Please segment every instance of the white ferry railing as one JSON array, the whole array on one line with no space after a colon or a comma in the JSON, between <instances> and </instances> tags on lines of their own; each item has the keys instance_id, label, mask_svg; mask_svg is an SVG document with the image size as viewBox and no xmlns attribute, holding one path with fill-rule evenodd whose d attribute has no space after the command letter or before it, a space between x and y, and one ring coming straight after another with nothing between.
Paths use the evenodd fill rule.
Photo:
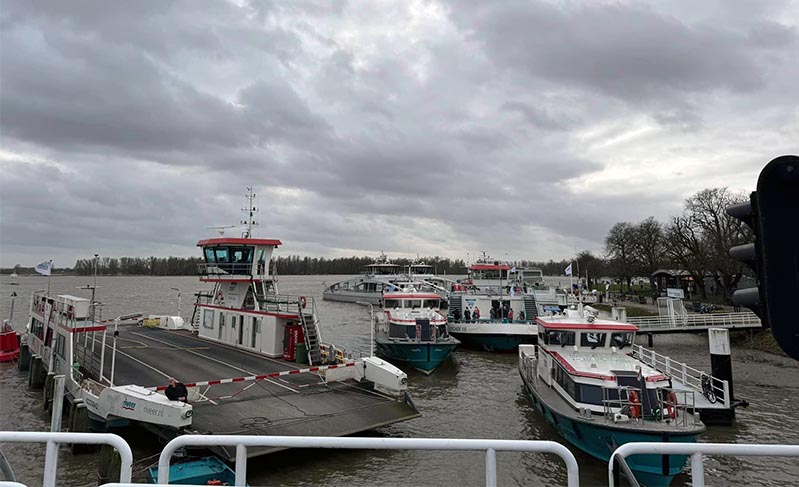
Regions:
<instances>
[{"instance_id":1,"label":"white ferry railing","mask_svg":"<svg viewBox=\"0 0 799 487\"><path fill-rule=\"evenodd\" d=\"M688 314L676 320L669 316L656 316L628 317L627 322L635 325L639 328L639 332L654 332L668 330L691 329L705 329L711 327L744 328L754 328L762 326L760 319L753 312L736 312L730 313Z\"/></svg>"},{"instance_id":2,"label":"white ferry railing","mask_svg":"<svg viewBox=\"0 0 799 487\"><path fill-rule=\"evenodd\" d=\"M799 445L730 444L722 443L673 443L651 442L633 442L619 446L612 455L608 463L608 479L609 487L615 487L614 470L614 464L617 460L623 469L628 470L626 458L633 455L642 454L691 455L691 468L690 473L693 487L704 487L705 483L704 455L723 456L799 456ZM638 487L638 482L628 474L628 479L632 485Z\"/></svg>"},{"instance_id":3,"label":"white ferry railing","mask_svg":"<svg viewBox=\"0 0 799 487\"><path fill-rule=\"evenodd\" d=\"M729 392L729 382L714 377L698 369L691 367L684 363L673 360L669 357L645 348L640 345L633 344L631 355L642 362L678 380L683 384L705 396L708 391L704 388L709 388L716 398L721 398L725 408L731 408L731 400ZM703 377L705 377L706 383L703 387Z\"/></svg>"},{"instance_id":4,"label":"white ferry railing","mask_svg":"<svg viewBox=\"0 0 799 487\"><path fill-rule=\"evenodd\" d=\"M247 460L247 447L316 448L350 449L409 450L438 450L485 451L486 479L486 486L495 487L497 483L496 466L496 451L507 451L550 453L560 457L567 466L567 486L574 487L579 486L579 468L575 457L565 446L553 441L527 440L456 439L436 438L375 438L341 437L279 436L198 435L181 435L170 441L164 448L159 458L157 482L166 485L169 481L169 467L172 456L179 448L190 446L236 446L235 479L235 486L246 486Z\"/></svg>"},{"instance_id":5,"label":"white ferry railing","mask_svg":"<svg viewBox=\"0 0 799 487\"><path fill-rule=\"evenodd\" d=\"M118 435L106 433L74 433L52 432L0 431L0 443L52 443L59 445L64 443L77 444L105 444L113 447L120 453L120 483L131 482L133 456L130 446ZM43 487L53 487L57 485L56 478L58 451L57 447L52 450L48 447L45 458L45 471Z\"/></svg>"}]
</instances>

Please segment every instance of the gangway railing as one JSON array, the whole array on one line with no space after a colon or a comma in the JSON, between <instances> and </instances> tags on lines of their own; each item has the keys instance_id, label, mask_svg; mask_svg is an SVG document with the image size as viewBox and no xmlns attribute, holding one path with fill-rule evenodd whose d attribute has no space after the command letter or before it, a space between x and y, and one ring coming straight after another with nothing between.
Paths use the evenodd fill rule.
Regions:
<instances>
[{"instance_id":1,"label":"gangway railing","mask_svg":"<svg viewBox=\"0 0 799 487\"><path fill-rule=\"evenodd\" d=\"M655 316L629 317L626 322L636 325L639 329L639 333L682 330L704 330L711 327L738 328L756 328L762 326L760 319L753 312L735 312L731 313L714 313L702 314L690 313L676 320L669 316Z\"/></svg>"},{"instance_id":2,"label":"gangway railing","mask_svg":"<svg viewBox=\"0 0 799 487\"><path fill-rule=\"evenodd\" d=\"M579 468L575 457L566 447L554 441L532 440L447 439L443 438L370 438L348 437L272 436L200 435L183 435L172 440L164 448L159 458L157 483L166 485L169 481L169 467L172 456L179 448L194 446L236 446L235 479L235 486L246 486L247 458L247 447L316 448L349 449L410 450L432 450L485 451L486 486L495 487L497 483L496 472L496 451L534 452L555 454L563 460L567 469L567 486L572 487L579 487Z\"/></svg>"},{"instance_id":3,"label":"gangway railing","mask_svg":"<svg viewBox=\"0 0 799 487\"><path fill-rule=\"evenodd\" d=\"M691 465L690 474L693 487L705 487L704 455L723 456L799 456L799 445L782 445L707 443L674 443L652 442L635 442L622 445L615 450L608 463L608 481L609 487L615 487L615 466L617 462L621 468L627 472L630 470L626 463L626 458L633 455L642 454L681 455L691 455ZM628 481L635 487L640 486L634 476L628 473Z\"/></svg>"},{"instance_id":4,"label":"gangway railing","mask_svg":"<svg viewBox=\"0 0 799 487\"><path fill-rule=\"evenodd\" d=\"M106 433L74 433L52 432L4 431L0 431L0 443L53 443L57 445L66 443L75 444L109 445L116 449L120 456L120 483L131 483L133 457L132 450L125 440L118 435ZM47 448L45 459L45 471L43 487L53 487L57 486L56 477L58 454L58 448Z\"/></svg>"},{"instance_id":5,"label":"gangway railing","mask_svg":"<svg viewBox=\"0 0 799 487\"><path fill-rule=\"evenodd\" d=\"M731 408L731 403L728 381L716 378L698 369L689 366L685 363L673 360L669 357L645 348L640 345L633 344L631 353L633 357L650 366L678 380L684 385L707 397L711 391L716 399L721 399L724 408Z\"/></svg>"}]
</instances>

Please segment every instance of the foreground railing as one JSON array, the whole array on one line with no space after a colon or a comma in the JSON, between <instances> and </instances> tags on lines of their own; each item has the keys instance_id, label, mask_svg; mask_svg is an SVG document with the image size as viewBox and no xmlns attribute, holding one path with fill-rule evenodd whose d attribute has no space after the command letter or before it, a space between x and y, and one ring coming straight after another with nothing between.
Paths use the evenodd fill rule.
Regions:
<instances>
[{"instance_id":1,"label":"foreground railing","mask_svg":"<svg viewBox=\"0 0 799 487\"><path fill-rule=\"evenodd\" d=\"M677 443L641 442L639 443L627 443L617 448L608 462L608 482L610 487L614 487L616 483L614 466L618 463L625 472L631 485L636 487L640 485L631 474L626 462L626 458L633 455L646 454L691 455L691 468L690 473L693 487L705 487L704 455L723 456L799 456L799 445L728 444L720 443Z\"/></svg>"},{"instance_id":2,"label":"foreground railing","mask_svg":"<svg viewBox=\"0 0 799 487\"><path fill-rule=\"evenodd\" d=\"M120 475L120 483L131 482L131 476L133 457L130 446L119 435L104 433L71 433L49 432L16 432L0 431L0 443L43 443L59 445L64 443L75 444L109 445L115 448L119 453L121 462ZM58 448L46 448L43 487L53 487L57 485L56 477L58 454Z\"/></svg>"},{"instance_id":3,"label":"foreground railing","mask_svg":"<svg viewBox=\"0 0 799 487\"><path fill-rule=\"evenodd\" d=\"M177 449L188 446L236 446L235 485L243 487L246 483L247 457L247 447L318 448L351 449L410 450L432 450L485 451L486 486L496 487L496 451L510 451L551 453L560 457L566 463L568 487L577 487L579 483L579 471L576 459L566 447L554 441L518 440L458 439L410 438L377 438L331 437L271 436L201 435L183 435L172 440L164 448L159 458L158 471L158 484L165 484L169 483L169 466L171 458Z\"/></svg>"}]
</instances>

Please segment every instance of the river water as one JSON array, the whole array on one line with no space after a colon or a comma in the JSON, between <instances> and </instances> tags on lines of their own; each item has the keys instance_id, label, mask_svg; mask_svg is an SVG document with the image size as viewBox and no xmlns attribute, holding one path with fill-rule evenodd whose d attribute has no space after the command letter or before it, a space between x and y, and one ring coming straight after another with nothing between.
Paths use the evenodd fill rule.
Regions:
<instances>
[{"instance_id":1,"label":"river water","mask_svg":"<svg viewBox=\"0 0 799 487\"><path fill-rule=\"evenodd\" d=\"M514 354L504 355L461 349L430 377L408 370L410 392L423 417L383 428L371 434L390 437L430 437L522 439L544 439L562 442L553 428L540 417L525 397ZM271 455L248 463L249 485L291 485L301 486L361 484L385 486L484 485L484 456L476 452L295 450ZM750 401L750 408L739 410L736 424L730 427L711 427L700 439L706 442L743 442L799 444L799 413L794 403L799 394L799 364L791 359L750 349L744 340L733 348L735 396ZM98 300L103 302L102 318L109 318L133 312L148 314L177 314L179 288L183 294L181 315L190 318L194 291L207 288L194 277L98 277ZM323 281L341 280L343 276L280 276L280 292L314 297L321 317L323 339L346 348L365 351L369 350L369 321L367 309L354 304L322 301ZM799 480L799 460L787 458L708 458L705 463L708 484L764 486L798 484ZM27 373L19 373L13 364L0 364L0 430L49 430L49 419L41 407L41 392L27 389ZM564 485L566 480L564 464L553 455L498 453L498 485ZM702 335L655 336L656 351L709 371L708 340ZM17 293L14 316L18 326L26 322L31 291L48 287L46 277L22 275L13 287L5 275L0 283L0 318L9 317L12 291ZM44 445L3 444L2 448L20 481L29 485L41 484L44 456ZM72 455L63 447L59 461L59 486L96 486L96 454ZM133 432L128 437L133 447L136 473L156 461L159 447L149 435ZM572 448L579 462L581 485L607 485L606 465ZM52 277L51 292L89 297L79 286L91 283L91 277ZM690 485L689 476L680 474L671 485Z\"/></svg>"}]
</instances>

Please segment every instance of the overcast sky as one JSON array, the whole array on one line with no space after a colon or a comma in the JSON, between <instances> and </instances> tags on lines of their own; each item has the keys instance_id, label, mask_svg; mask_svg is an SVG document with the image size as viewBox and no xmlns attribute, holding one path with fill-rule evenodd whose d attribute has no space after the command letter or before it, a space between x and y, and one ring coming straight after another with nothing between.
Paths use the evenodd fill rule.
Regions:
<instances>
[{"instance_id":1,"label":"overcast sky","mask_svg":"<svg viewBox=\"0 0 799 487\"><path fill-rule=\"evenodd\" d=\"M58 268L92 256L195 256L197 240L215 235L207 226L238 223L247 185L258 193L260 237L282 239L281 255L341 256L386 253L390 256L438 255L464 259L484 250L496 258L546 260L568 258L582 248L601 252L608 229L617 221L637 222L651 215L662 221L681 211L683 200L701 189L720 186L753 191L760 169L775 156L799 152L799 2L781 1L423 1L136 1L1 1L0 19L0 266L31 265L52 258Z\"/></svg>"}]
</instances>

